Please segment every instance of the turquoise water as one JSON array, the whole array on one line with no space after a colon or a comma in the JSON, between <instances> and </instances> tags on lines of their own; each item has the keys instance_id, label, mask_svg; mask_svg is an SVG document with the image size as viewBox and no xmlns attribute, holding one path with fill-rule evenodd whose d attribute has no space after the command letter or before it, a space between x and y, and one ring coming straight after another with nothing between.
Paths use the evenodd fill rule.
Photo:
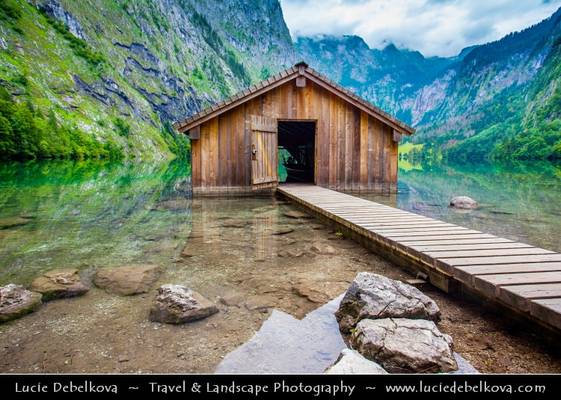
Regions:
<instances>
[{"instance_id":1,"label":"turquoise water","mask_svg":"<svg viewBox=\"0 0 561 400\"><path fill-rule=\"evenodd\" d=\"M96 162L54 162L0 165L0 285L10 282L28 284L41 272L57 268L75 267L86 271L134 263L150 263L162 266L162 274L153 287L168 283L186 285L218 304L220 312L204 320L179 326L155 324L147 320L154 292L130 297L115 296L93 287L84 297L48 302L32 314L0 326L0 372L212 372L227 354L250 339L275 308L299 319L345 291L358 271L369 271L405 281L410 275L313 219L293 219L286 212L295 210L291 204L272 197L191 199L189 165L178 161L167 164L112 164ZM522 167L444 166L400 170L399 195L368 197L399 207L561 251L559 240L560 222L560 170L546 164ZM510 335L477 307L469 307L434 289L422 289L437 301L443 313L442 329L454 338L457 351L466 356L479 370L489 372L559 371L559 366L543 348ZM482 208L465 214L447 208L451 195L466 194L482 202ZM480 350L479 335L498 345ZM329 246L329 253L313 250Z\"/></svg>"},{"instance_id":2,"label":"turquoise water","mask_svg":"<svg viewBox=\"0 0 561 400\"><path fill-rule=\"evenodd\" d=\"M137 262L171 263L187 240L192 228L192 206L188 164L179 161L159 165L61 161L38 163L13 163L0 165L0 283L14 282L27 283L40 272L61 267L91 268ZM399 170L398 195L360 195L373 200L475 229L561 252L561 168L544 162L540 164L499 166L495 165L435 165ZM468 212L448 208L448 201L455 195L468 195L482 204L479 209Z\"/></svg>"},{"instance_id":3,"label":"turquoise water","mask_svg":"<svg viewBox=\"0 0 561 400\"><path fill-rule=\"evenodd\" d=\"M527 164L493 165L476 164L462 165L430 165L407 169L399 168L398 194L389 196L371 195L360 196L420 214L537 246L561 252L561 166L548 163L532 163ZM472 211L461 211L447 207L451 198L459 195L465 195L477 200L481 207Z\"/></svg>"},{"instance_id":4,"label":"turquoise water","mask_svg":"<svg viewBox=\"0 0 561 400\"><path fill-rule=\"evenodd\" d=\"M56 268L77 267L81 269L91 267L117 265L133 262L169 263L176 245L184 243L190 231L190 192L189 169L186 164L178 161L168 164L157 165L135 164L127 165L96 162L51 161L39 163L13 163L0 165L0 229L0 283L14 282L27 283L39 272Z\"/></svg>"}]
</instances>

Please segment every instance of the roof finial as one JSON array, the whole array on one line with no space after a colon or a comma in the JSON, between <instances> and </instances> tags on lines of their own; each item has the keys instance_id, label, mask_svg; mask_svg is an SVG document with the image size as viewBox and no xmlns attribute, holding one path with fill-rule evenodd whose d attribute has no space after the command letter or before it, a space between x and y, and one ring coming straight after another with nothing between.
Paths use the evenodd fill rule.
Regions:
<instances>
[{"instance_id":1,"label":"roof finial","mask_svg":"<svg viewBox=\"0 0 561 400\"><path fill-rule=\"evenodd\" d=\"M303 69L308 68L308 64L302 60L295 64L295 67L298 68L302 67L305 68Z\"/></svg>"}]
</instances>

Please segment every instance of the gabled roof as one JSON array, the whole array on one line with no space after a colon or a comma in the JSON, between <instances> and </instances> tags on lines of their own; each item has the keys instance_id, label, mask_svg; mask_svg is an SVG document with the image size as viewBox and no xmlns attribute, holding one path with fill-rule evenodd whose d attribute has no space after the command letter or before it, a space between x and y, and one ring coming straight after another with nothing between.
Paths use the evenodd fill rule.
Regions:
<instances>
[{"instance_id":1,"label":"gabled roof","mask_svg":"<svg viewBox=\"0 0 561 400\"><path fill-rule=\"evenodd\" d=\"M243 103L261 95L298 77L303 76L315 83L340 97L370 115L380 120L393 128L398 132L410 135L414 133L415 129L402 122L379 108L348 90L311 68L305 62L301 62L247 89L240 91L235 95L225 100L211 106L201 111L182 121L177 122L172 126L180 132L186 132L219 115L238 106Z\"/></svg>"}]
</instances>

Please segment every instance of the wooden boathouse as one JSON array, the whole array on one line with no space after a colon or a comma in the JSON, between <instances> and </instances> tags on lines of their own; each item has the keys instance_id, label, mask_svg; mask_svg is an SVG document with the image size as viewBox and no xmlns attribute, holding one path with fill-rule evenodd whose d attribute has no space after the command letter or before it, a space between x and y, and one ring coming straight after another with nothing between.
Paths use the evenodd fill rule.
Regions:
<instances>
[{"instance_id":1,"label":"wooden boathouse","mask_svg":"<svg viewBox=\"0 0 561 400\"><path fill-rule=\"evenodd\" d=\"M364 190L395 191L397 181L398 143L402 135L411 135L415 130L340 86L302 62L222 102L212 106L173 126L179 131L190 136L192 148L192 184L194 194L235 194L274 189L280 181L308 183L339 190L358 191ZM286 176L278 176L278 157L286 157Z\"/></svg>"},{"instance_id":2,"label":"wooden boathouse","mask_svg":"<svg viewBox=\"0 0 561 400\"><path fill-rule=\"evenodd\" d=\"M394 191L397 183L397 148L401 136L414 134L413 129L319 74L304 63L299 64L223 102L209 108L175 125L176 129L189 135L192 140L192 190L198 194L251 193L255 190L275 190L280 180L289 183L278 187L277 192L393 262L414 270L435 286L447 292L468 294L524 320L529 320L558 336L561 331L561 254L422 216L336 191ZM288 157L286 176L279 176L279 157Z\"/></svg>"}]
</instances>

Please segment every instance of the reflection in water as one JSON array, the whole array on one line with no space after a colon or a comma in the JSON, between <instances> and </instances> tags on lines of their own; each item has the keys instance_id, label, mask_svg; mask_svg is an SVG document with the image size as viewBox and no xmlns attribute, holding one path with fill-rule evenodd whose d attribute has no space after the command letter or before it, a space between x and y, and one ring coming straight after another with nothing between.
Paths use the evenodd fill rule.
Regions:
<instances>
[{"instance_id":1,"label":"reflection in water","mask_svg":"<svg viewBox=\"0 0 561 400\"><path fill-rule=\"evenodd\" d=\"M1 241L0 252L0 285L9 282L28 283L38 272L63 267L74 267L81 268L118 265L130 262L170 263L170 255L161 253L163 248L173 249L190 232L190 194L189 171L185 164L178 161L168 164L159 165L135 164L127 165L96 162L62 162L23 163L0 164L0 228Z\"/></svg>"},{"instance_id":2,"label":"reflection in water","mask_svg":"<svg viewBox=\"0 0 561 400\"><path fill-rule=\"evenodd\" d=\"M206 319L179 326L149 322L148 313L155 292L125 297L113 295L93 287L85 296L48 302L33 313L0 326L0 372L212 372L227 354L251 338L274 308L300 319L343 292L359 271L370 271L403 281L410 275L314 220L290 218L286 211L294 210L290 204L274 198L205 198L190 200L189 170L180 162L164 165L125 165L79 162L50 162L25 164L3 164L0 170L0 282L29 283L39 271L69 267L83 268L113 266L134 262L159 264L163 271L154 288L166 283L183 284L197 291L216 303L220 312ZM422 289L438 303L442 311L441 329L454 337L456 351L468 356L479 370L496 372L559 371L561 366L533 341L522 342L506 333L494 318L485 318L478 307L456 302L438 290L428 287ZM460 172L445 169L433 176L401 174L412 188L397 198L382 198L400 204L439 204L454 192L471 195L483 202L485 191ZM320 367L306 364L320 356L326 364L336 352L313 355L303 352L290 370ZM558 195L544 199L552 211ZM450 184L450 193L436 190L440 181L443 188ZM307 328L307 322L294 321L297 326ZM423 176L431 185L423 190ZM454 215L445 207L439 206L442 211ZM548 188L551 193L560 188ZM514 195L505 190L506 197Z\"/></svg>"},{"instance_id":3,"label":"reflection in water","mask_svg":"<svg viewBox=\"0 0 561 400\"><path fill-rule=\"evenodd\" d=\"M125 297L113 295L93 287L85 296L49 302L32 314L0 326L0 371L71 372L212 372L225 355L249 339L257 331L271 309L278 309L300 318L344 291L358 271L373 271L404 280L406 275L353 242L343 238L313 220L290 218L284 214L293 207L271 197L191 199L186 169L180 164L146 166L51 163L2 166L1 221L22 219L21 224L0 231L6 234L0 245L0 278L2 282L28 283L41 271L57 268L117 266L128 263L153 263L162 267L161 275L150 293ZM156 286L169 283L186 285L216 303L220 312L206 319L178 326L149 322L148 314Z\"/></svg>"},{"instance_id":4,"label":"reflection in water","mask_svg":"<svg viewBox=\"0 0 561 400\"><path fill-rule=\"evenodd\" d=\"M474 229L557 251L561 251L561 167L548 163L533 163L531 164L495 165L474 164L470 165L434 165L416 169L399 170L398 194L390 196L370 195L360 195L372 200ZM478 201L481 205L479 209L469 212L457 210L447 207L451 198L460 195L466 195Z\"/></svg>"}]
</instances>

